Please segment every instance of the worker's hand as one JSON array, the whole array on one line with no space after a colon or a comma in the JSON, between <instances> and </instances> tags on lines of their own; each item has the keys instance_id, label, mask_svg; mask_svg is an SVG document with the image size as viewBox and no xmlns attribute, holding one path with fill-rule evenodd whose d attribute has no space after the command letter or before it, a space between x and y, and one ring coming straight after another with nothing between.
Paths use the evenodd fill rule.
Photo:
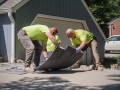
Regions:
<instances>
[{"instance_id":1,"label":"worker's hand","mask_svg":"<svg viewBox=\"0 0 120 90\"><path fill-rule=\"evenodd\" d=\"M47 60L48 60L48 57L44 58Z\"/></svg>"},{"instance_id":2,"label":"worker's hand","mask_svg":"<svg viewBox=\"0 0 120 90\"><path fill-rule=\"evenodd\" d=\"M79 52L83 53L83 51L79 48L81 47L77 47L76 49L76 53L80 53Z\"/></svg>"}]
</instances>

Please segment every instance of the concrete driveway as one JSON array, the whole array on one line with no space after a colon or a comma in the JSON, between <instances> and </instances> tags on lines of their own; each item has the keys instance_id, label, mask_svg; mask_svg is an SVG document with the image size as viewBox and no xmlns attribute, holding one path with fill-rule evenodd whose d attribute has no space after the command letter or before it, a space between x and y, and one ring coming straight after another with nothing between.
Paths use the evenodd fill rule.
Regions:
<instances>
[{"instance_id":1,"label":"concrete driveway","mask_svg":"<svg viewBox=\"0 0 120 90\"><path fill-rule=\"evenodd\" d=\"M1 64L0 67L0 90L120 90L120 71L116 70L108 69L107 71L107 69L103 71L93 71L95 70L90 71L83 69L76 69L72 70L68 68L68 69L61 70L57 71L51 71L45 72L43 71L35 73L19 74L16 72L11 73L8 71L9 72L4 71L12 67L22 68L23 65L21 64Z\"/></svg>"},{"instance_id":2,"label":"concrete driveway","mask_svg":"<svg viewBox=\"0 0 120 90\"><path fill-rule=\"evenodd\" d=\"M113 52L107 53L105 53L105 57L109 58L107 57L113 57L120 58L120 52L114 51Z\"/></svg>"}]
</instances>

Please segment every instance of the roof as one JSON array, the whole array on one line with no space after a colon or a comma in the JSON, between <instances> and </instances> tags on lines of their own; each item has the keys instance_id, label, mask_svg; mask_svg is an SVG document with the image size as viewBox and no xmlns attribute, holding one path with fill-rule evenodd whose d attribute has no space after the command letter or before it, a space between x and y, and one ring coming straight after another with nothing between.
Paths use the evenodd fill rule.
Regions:
<instances>
[{"instance_id":1,"label":"roof","mask_svg":"<svg viewBox=\"0 0 120 90\"><path fill-rule=\"evenodd\" d=\"M2 13L4 9L5 10L10 9L14 12L19 8L25 4L25 3L29 1L30 0L7 0L1 4L0 5L0 13L2 10Z\"/></svg>"},{"instance_id":2,"label":"roof","mask_svg":"<svg viewBox=\"0 0 120 90\"><path fill-rule=\"evenodd\" d=\"M6 0L6 2L4 2L1 6L0 4L0 9L8 9L9 7L9 9L15 6L22 1L24 0Z\"/></svg>"},{"instance_id":3,"label":"roof","mask_svg":"<svg viewBox=\"0 0 120 90\"><path fill-rule=\"evenodd\" d=\"M112 24L117 21L120 20L120 18L118 18L111 21L112 22L107 23L108 25Z\"/></svg>"}]
</instances>

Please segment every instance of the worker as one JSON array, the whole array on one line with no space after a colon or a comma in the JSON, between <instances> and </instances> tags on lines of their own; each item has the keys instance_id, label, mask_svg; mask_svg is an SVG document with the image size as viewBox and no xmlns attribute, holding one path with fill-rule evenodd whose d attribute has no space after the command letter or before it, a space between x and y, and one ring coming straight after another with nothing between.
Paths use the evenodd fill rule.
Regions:
<instances>
[{"instance_id":1,"label":"worker","mask_svg":"<svg viewBox=\"0 0 120 90\"><path fill-rule=\"evenodd\" d=\"M56 45L53 44L50 39L48 39L46 47L48 53L45 53L43 51L43 54L45 58L46 59L46 61L50 55L51 55L56 48ZM60 44L61 41L58 35L55 35L55 37L58 43ZM49 55L47 55L48 57L45 57L46 55L47 54Z\"/></svg>"},{"instance_id":2,"label":"worker","mask_svg":"<svg viewBox=\"0 0 120 90\"><path fill-rule=\"evenodd\" d=\"M56 47L60 47L58 42L56 40L54 36L58 33L58 31L56 27L53 27L49 28L48 26L39 24L35 24L37 25L32 25L24 27L17 33L18 39L26 50L26 55L24 63L24 67L23 70L27 72L34 72L35 70L35 69L30 67L32 60L33 57L33 61L35 65L35 67L39 66L40 62L40 56L42 51L42 49L44 53L47 53L46 48L46 46L48 38L50 39L52 43L56 45ZM46 59L48 57L47 54L45 54ZM41 45L38 41L42 42L42 43Z\"/></svg>"},{"instance_id":3,"label":"worker","mask_svg":"<svg viewBox=\"0 0 120 90\"><path fill-rule=\"evenodd\" d=\"M97 40L94 34L85 30L80 29L74 30L72 28L68 28L70 29L67 29L66 34L70 40L72 44L72 45L76 47L76 53L80 52L83 53L84 53L84 52L89 46L91 48L92 58L93 56L93 61L94 65L92 69L99 70L97 69L102 70L103 70L103 66L100 62L99 54L97 48ZM73 68L79 68L81 64L80 62L80 58L72 67Z\"/></svg>"}]
</instances>

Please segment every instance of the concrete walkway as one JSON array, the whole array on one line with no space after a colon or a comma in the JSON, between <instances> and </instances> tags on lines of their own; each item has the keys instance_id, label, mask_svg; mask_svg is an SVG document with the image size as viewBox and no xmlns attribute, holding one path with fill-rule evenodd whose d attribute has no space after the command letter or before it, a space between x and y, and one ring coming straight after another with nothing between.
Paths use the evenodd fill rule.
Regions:
<instances>
[{"instance_id":1,"label":"concrete walkway","mask_svg":"<svg viewBox=\"0 0 120 90\"><path fill-rule=\"evenodd\" d=\"M120 90L120 71L116 70L112 70L112 69L107 70L107 69L103 71L97 71L93 70L91 71L80 69L76 69L72 70L68 68L68 69L61 70L57 71L51 71L45 72L43 71L34 73L30 73L24 74L26 73L21 73L21 74L17 72L16 73L14 72L12 73L8 70L11 69L15 69L17 66L17 69L21 69L23 65L24 64L10 64L6 63L2 64L0 62L0 90Z\"/></svg>"}]
</instances>

